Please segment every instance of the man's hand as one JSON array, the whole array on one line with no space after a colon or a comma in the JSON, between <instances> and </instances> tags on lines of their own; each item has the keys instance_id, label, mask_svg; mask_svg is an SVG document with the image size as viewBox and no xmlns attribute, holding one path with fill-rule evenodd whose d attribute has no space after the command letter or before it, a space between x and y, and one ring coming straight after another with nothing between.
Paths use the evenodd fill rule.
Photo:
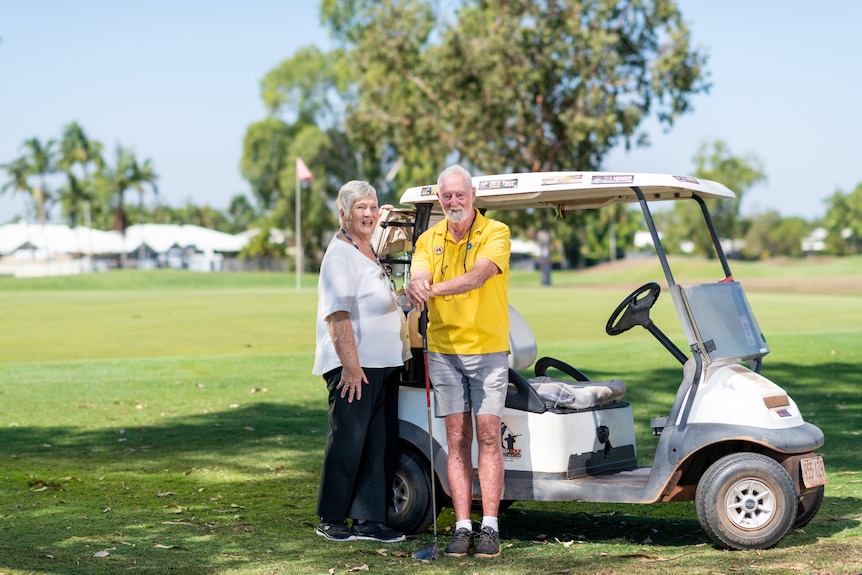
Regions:
<instances>
[{"instance_id":1,"label":"man's hand","mask_svg":"<svg viewBox=\"0 0 862 575\"><path fill-rule=\"evenodd\" d=\"M405 290L409 301L413 308L420 312L424 310L428 300L431 296L431 286L428 279L412 277L408 283Z\"/></svg>"}]
</instances>

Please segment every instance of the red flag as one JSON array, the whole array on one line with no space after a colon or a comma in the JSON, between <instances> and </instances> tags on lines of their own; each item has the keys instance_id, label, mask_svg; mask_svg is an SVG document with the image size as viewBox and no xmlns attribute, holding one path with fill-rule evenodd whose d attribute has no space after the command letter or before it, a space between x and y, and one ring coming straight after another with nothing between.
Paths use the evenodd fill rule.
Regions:
<instances>
[{"instance_id":1,"label":"red flag","mask_svg":"<svg viewBox=\"0 0 862 575\"><path fill-rule=\"evenodd\" d=\"M311 172L300 157L296 157L296 176L298 180L305 181L309 181L313 180L313 176Z\"/></svg>"}]
</instances>

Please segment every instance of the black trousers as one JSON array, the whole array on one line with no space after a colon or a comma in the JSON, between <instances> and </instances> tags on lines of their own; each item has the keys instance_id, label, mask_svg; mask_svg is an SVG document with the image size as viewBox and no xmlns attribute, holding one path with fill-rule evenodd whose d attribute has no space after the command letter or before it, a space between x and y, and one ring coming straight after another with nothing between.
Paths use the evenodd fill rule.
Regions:
<instances>
[{"instance_id":1,"label":"black trousers","mask_svg":"<svg viewBox=\"0 0 862 575\"><path fill-rule=\"evenodd\" d=\"M324 374L329 396L329 430L324 455L317 505L317 515L331 521L349 518L365 521L385 522L392 493L392 483L398 455L398 390L401 366L389 368L363 368L369 383L362 386L362 398L349 403L336 388L341 378L341 367Z\"/></svg>"}]
</instances>

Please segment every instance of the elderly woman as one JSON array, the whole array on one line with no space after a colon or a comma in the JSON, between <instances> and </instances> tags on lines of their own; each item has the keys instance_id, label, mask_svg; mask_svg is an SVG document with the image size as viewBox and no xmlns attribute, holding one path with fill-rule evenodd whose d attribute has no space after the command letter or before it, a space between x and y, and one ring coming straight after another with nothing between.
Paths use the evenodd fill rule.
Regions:
<instances>
[{"instance_id":1,"label":"elderly woman","mask_svg":"<svg viewBox=\"0 0 862 575\"><path fill-rule=\"evenodd\" d=\"M337 199L341 228L329 244L322 262L318 287L317 343L313 373L324 377L329 395L329 427L316 511L320 519L315 533L333 541L364 539L386 542L402 541L406 536L385 525L394 471L393 454L398 431L397 399L400 371L410 355L405 316L397 303L393 288L369 242L379 217L376 190L367 182L354 180L343 185ZM349 518L353 520L351 528L345 521Z\"/></svg>"}]
</instances>

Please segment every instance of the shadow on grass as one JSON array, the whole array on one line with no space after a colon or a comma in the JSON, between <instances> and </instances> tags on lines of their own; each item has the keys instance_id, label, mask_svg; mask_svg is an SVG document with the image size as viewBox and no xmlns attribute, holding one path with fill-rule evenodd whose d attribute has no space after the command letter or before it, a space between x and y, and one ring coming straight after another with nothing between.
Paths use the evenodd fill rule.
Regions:
<instances>
[{"instance_id":1,"label":"shadow on grass","mask_svg":"<svg viewBox=\"0 0 862 575\"><path fill-rule=\"evenodd\" d=\"M301 405L260 403L227 411L183 417L160 425L121 429L83 430L65 427L17 427L0 429L0 459L3 463L0 493L0 568L42 573L116 573L131 569L144 573L208 574L255 562L283 562L302 550L302 542L286 536L291 529L305 529L316 498L320 463L327 430L326 409ZM106 557L94 556L107 550Z\"/></svg>"},{"instance_id":2,"label":"shadow on grass","mask_svg":"<svg viewBox=\"0 0 862 575\"><path fill-rule=\"evenodd\" d=\"M570 541L609 544L624 543L638 545L681 547L713 543L699 525L693 503L660 503L649 505L606 505L566 503L517 502L503 514L504 537L508 540L516 540L526 543L544 542L557 543ZM858 528L861 522L857 519L862 513L862 500L852 497L827 496L817 516L803 529L792 529L779 545L783 547L808 544L844 531Z\"/></svg>"}]
</instances>

